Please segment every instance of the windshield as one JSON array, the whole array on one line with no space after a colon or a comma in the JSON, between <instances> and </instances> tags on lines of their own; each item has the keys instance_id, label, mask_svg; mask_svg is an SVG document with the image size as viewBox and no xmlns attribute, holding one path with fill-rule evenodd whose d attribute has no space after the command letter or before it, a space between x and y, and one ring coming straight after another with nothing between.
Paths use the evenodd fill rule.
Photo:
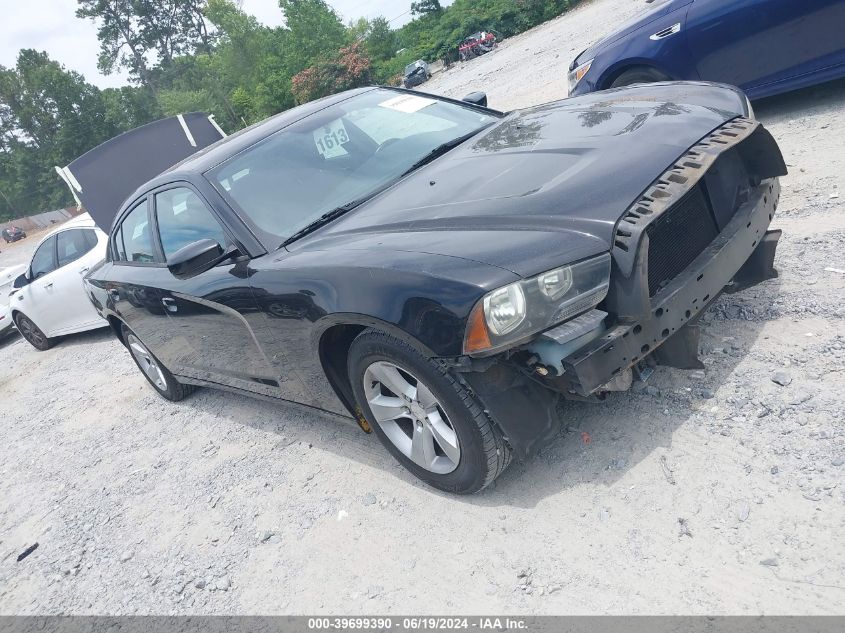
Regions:
<instances>
[{"instance_id":1,"label":"windshield","mask_svg":"<svg viewBox=\"0 0 845 633\"><path fill-rule=\"evenodd\" d=\"M265 242L276 246L326 213L375 193L399 178L410 168L441 145L477 131L495 121L496 117L468 107L411 94L378 89L354 97L319 111L283 129L230 159L207 174L213 184L234 208L253 224Z\"/></svg>"},{"instance_id":2,"label":"windshield","mask_svg":"<svg viewBox=\"0 0 845 633\"><path fill-rule=\"evenodd\" d=\"M405 67L405 69L404 73L406 76L411 74L420 66L418 62L413 62Z\"/></svg>"}]
</instances>

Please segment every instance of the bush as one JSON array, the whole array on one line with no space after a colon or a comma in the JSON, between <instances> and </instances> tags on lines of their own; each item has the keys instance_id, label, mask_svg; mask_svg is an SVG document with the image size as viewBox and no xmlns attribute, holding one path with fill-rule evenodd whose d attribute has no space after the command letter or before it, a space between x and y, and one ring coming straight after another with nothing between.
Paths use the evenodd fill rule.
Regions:
<instances>
[{"instance_id":1,"label":"bush","mask_svg":"<svg viewBox=\"0 0 845 633\"><path fill-rule=\"evenodd\" d=\"M356 42L348 46L342 48L335 54L329 57L318 60L315 64L296 74L291 81L291 91L297 103L304 103L325 96L353 88L369 85L371 81L371 63L362 42Z\"/></svg>"}]
</instances>

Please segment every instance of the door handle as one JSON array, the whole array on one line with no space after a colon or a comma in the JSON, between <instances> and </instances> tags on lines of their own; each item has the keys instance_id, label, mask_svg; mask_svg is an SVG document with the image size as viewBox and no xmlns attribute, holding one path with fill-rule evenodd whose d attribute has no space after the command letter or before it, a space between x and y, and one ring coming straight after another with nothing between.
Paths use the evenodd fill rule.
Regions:
<instances>
[{"instance_id":1,"label":"door handle","mask_svg":"<svg viewBox=\"0 0 845 633\"><path fill-rule=\"evenodd\" d=\"M177 312L178 308L176 304L174 299L169 297L164 297L161 301L167 311L173 313Z\"/></svg>"},{"instance_id":2,"label":"door handle","mask_svg":"<svg viewBox=\"0 0 845 633\"><path fill-rule=\"evenodd\" d=\"M90 267L85 266L87 267L84 267L78 271L80 275L81 275L89 271L89 269Z\"/></svg>"},{"instance_id":3,"label":"door handle","mask_svg":"<svg viewBox=\"0 0 845 633\"><path fill-rule=\"evenodd\" d=\"M49 282L42 287L45 289L52 288L53 286L53 282Z\"/></svg>"}]
</instances>

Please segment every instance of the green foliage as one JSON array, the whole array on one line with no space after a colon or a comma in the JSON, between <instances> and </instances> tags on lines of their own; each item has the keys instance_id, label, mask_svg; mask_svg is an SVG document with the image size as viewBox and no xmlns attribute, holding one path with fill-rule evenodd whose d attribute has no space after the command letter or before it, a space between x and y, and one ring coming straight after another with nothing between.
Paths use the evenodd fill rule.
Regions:
<instances>
[{"instance_id":1,"label":"green foliage","mask_svg":"<svg viewBox=\"0 0 845 633\"><path fill-rule=\"evenodd\" d=\"M279 4L284 13L288 32L284 49L286 65L296 73L310 66L312 62L334 53L351 42L348 32L335 11L322 0L279 0Z\"/></svg>"},{"instance_id":2,"label":"green foliage","mask_svg":"<svg viewBox=\"0 0 845 633\"><path fill-rule=\"evenodd\" d=\"M366 46L372 60L377 61L382 61L387 60L393 57L397 49L397 40L395 32L390 27L389 21L385 17L381 16L373 19L369 24L369 28L366 34Z\"/></svg>"},{"instance_id":3,"label":"green foliage","mask_svg":"<svg viewBox=\"0 0 845 633\"><path fill-rule=\"evenodd\" d=\"M442 8L440 4L439 0L419 0L419 1L411 3L411 13L414 15L424 15L432 13L438 13L442 12Z\"/></svg>"},{"instance_id":4,"label":"green foliage","mask_svg":"<svg viewBox=\"0 0 845 633\"><path fill-rule=\"evenodd\" d=\"M345 90L370 84L370 71L371 63L359 41L346 47L342 48L335 54L318 59L316 63L294 76L291 83L291 90L298 103L302 103Z\"/></svg>"},{"instance_id":5,"label":"green foliage","mask_svg":"<svg viewBox=\"0 0 845 633\"><path fill-rule=\"evenodd\" d=\"M98 37L101 46L98 64L105 75L122 68L127 69L135 80L147 86L154 84L155 75L150 64L166 68L176 57L210 50L212 42L203 13L205 2L201 0L78 0L77 17L93 20L98 25Z\"/></svg>"},{"instance_id":6,"label":"green foliage","mask_svg":"<svg viewBox=\"0 0 845 633\"><path fill-rule=\"evenodd\" d=\"M147 93L137 88L103 91L88 83L77 73L66 70L45 53L25 49L20 51L15 68L0 67L0 193L0 219L7 219L70 204L74 201L52 168L56 165L63 165L100 143L156 116L156 104Z\"/></svg>"}]
</instances>

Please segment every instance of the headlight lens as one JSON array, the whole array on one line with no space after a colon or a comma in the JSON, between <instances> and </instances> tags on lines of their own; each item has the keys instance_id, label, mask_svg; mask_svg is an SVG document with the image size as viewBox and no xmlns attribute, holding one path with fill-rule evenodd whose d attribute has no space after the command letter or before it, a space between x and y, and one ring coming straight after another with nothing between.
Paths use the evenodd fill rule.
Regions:
<instances>
[{"instance_id":1,"label":"headlight lens","mask_svg":"<svg viewBox=\"0 0 845 633\"><path fill-rule=\"evenodd\" d=\"M589 71L594 60L592 59L580 65L570 72L568 76L570 95L583 78Z\"/></svg>"},{"instance_id":2,"label":"headlight lens","mask_svg":"<svg viewBox=\"0 0 845 633\"><path fill-rule=\"evenodd\" d=\"M525 296L519 283L515 283L494 291L484 297L484 311L487 324L491 331L497 335L504 335L513 330L524 320L526 313Z\"/></svg>"},{"instance_id":3,"label":"headlight lens","mask_svg":"<svg viewBox=\"0 0 845 633\"><path fill-rule=\"evenodd\" d=\"M464 352L468 354L490 353L515 345L541 331L545 330L573 317L601 302L607 294L610 272L610 254L603 255L549 271L490 292L476 305L470 317L464 342Z\"/></svg>"},{"instance_id":4,"label":"headlight lens","mask_svg":"<svg viewBox=\"0 0 845 633\"><path fill-rule=\"evenodd\" d=\"M541 274L538 278L538 282L540 290L545 296L551 299L557 299L565 294L572 286L572 269L568 265L567 267L559 268L549 272Z\"/></svg>"}]
</instances>

